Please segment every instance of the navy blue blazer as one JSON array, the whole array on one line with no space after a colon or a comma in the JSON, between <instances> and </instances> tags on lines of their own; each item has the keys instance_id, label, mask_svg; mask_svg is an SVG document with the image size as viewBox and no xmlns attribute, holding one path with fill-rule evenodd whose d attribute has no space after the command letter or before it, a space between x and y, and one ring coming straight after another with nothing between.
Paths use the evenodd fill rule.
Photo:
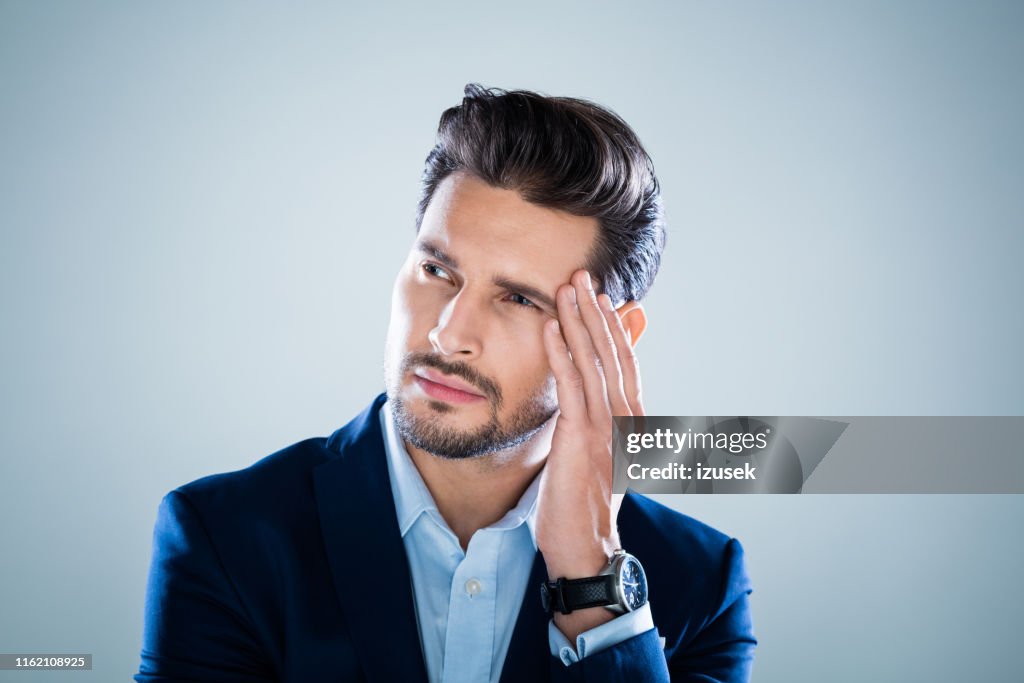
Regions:
<instances>
[{"instance_id":1,"label":"navy blue blazer","mask_svg":"<svg viewBox=\"0 0 1024 683\"><path fill-rule=\"evenodd\" d=\"M307 439L262 459L244 470L205 477L169 492L159 507L145 605L145 626L138 683L201 682L268 682L308 683L357 681L427 683L415 616L410 575L394 508L378 411L386 397L381 395L362 413L328 438ZM567 667L550 653L547 633L548 617L542 610L538 591L547 571L538 551L501 675L501 683L552 681L748 681L755 644L747 595L751 592L740 544L710 527L637 494L626 494L618 517L622 545L640 559L647 573L655 628Z\"/></svg>"}]
</instances>

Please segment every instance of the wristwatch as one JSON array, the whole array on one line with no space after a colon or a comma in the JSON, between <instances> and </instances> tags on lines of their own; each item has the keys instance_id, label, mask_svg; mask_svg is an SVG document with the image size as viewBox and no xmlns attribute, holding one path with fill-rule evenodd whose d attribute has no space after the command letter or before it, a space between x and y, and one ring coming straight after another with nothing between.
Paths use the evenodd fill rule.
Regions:
<instances>
[{"instance_id":1,"label":"wristwatch","mask_svg":"<svg viewBox=\"0 0 1024 683\"><path fill-rule=\"evenodd\" d=\"M560 578L541 584L541 602L546 613L559 612L567 615L575 610L603 606L617 614L622 614L636 610L646 604L648 597L648 588L645 573L638 559L619 548L613 554L605 568L597 576L577 579Z\"/></svg>"}]
</instances>

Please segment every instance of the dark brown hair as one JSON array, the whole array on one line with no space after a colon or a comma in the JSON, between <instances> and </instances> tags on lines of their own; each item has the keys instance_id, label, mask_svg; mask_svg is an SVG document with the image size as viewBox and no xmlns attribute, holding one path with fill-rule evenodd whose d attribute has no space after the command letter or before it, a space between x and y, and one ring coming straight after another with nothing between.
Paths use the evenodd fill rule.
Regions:
<instances>
[{"instance_id":1,"label":"dark brown hair","mask_svg":"<svg viewBox=\"0 0 1024 683\"><path fill-rule=\"evenodd\" d=\"M426 159L416 223L417 232L428 205L439 184L452 173L463 169L495 187L518 191L526 202L598 219L600 230L585 267L596 277L598 290L607 293L615 305L644 298L657 274L665 242L664 221L659 185L650 159L633 130L614 112L586 100L545 96L529 91L505 91L468 83L462 104L445 110L440 119L436 144Z\"/></svg>"}]
</instances>

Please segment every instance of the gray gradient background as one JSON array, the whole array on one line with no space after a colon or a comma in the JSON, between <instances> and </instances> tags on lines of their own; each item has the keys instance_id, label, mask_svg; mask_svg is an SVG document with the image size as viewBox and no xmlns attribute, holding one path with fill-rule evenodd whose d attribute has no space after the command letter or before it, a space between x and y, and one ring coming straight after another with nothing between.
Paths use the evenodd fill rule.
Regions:
<instances>
[{"instance_id":1,"label":"gray gradient background","mask_svg":"<svg viewBox=\"0 0 1024 683\"><path fill-rule=\"evenodd\" d=\"M209 473L239 468L289 443L341 426L378 392L391 282L411 239L418 178L441 109L457 102L466 81L592 98L613 108L635 127L657 163L671 223L663 270L647 302L651 327L639 346L649 411L668 415L1011 415L1024 413L1022 229L1024 6L1021 2L681 3L412 3L358 8L339 4L4 2L0 3L0 355L3 359L0 443L0 651L94 652L92 673L0 673L0 680L126 681L138 665L144 587L156 506L167 489ZM755 681L942 681L1018 679L1024 498L1017 496L821 496L659 498L740 538L747 549L759 646Z\"/></svg>"}]
</instances>

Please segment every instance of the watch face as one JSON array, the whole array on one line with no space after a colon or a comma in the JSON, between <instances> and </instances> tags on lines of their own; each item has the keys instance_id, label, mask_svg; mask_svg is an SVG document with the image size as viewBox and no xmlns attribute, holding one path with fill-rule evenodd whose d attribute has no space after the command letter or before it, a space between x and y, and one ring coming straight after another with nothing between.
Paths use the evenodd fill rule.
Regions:
<instances>
[{"instance_id":1,"label":"watch face","mask_svg":"<svg viewBox=\"0 0 1024 683\"><path fill-rule=\"evenodd\" d=\"M623 596L628 610L633 611L647 602L647 584L644 572L638 561L630 555L622 564L620 573Z\"/></svg>"}]
</instances>

